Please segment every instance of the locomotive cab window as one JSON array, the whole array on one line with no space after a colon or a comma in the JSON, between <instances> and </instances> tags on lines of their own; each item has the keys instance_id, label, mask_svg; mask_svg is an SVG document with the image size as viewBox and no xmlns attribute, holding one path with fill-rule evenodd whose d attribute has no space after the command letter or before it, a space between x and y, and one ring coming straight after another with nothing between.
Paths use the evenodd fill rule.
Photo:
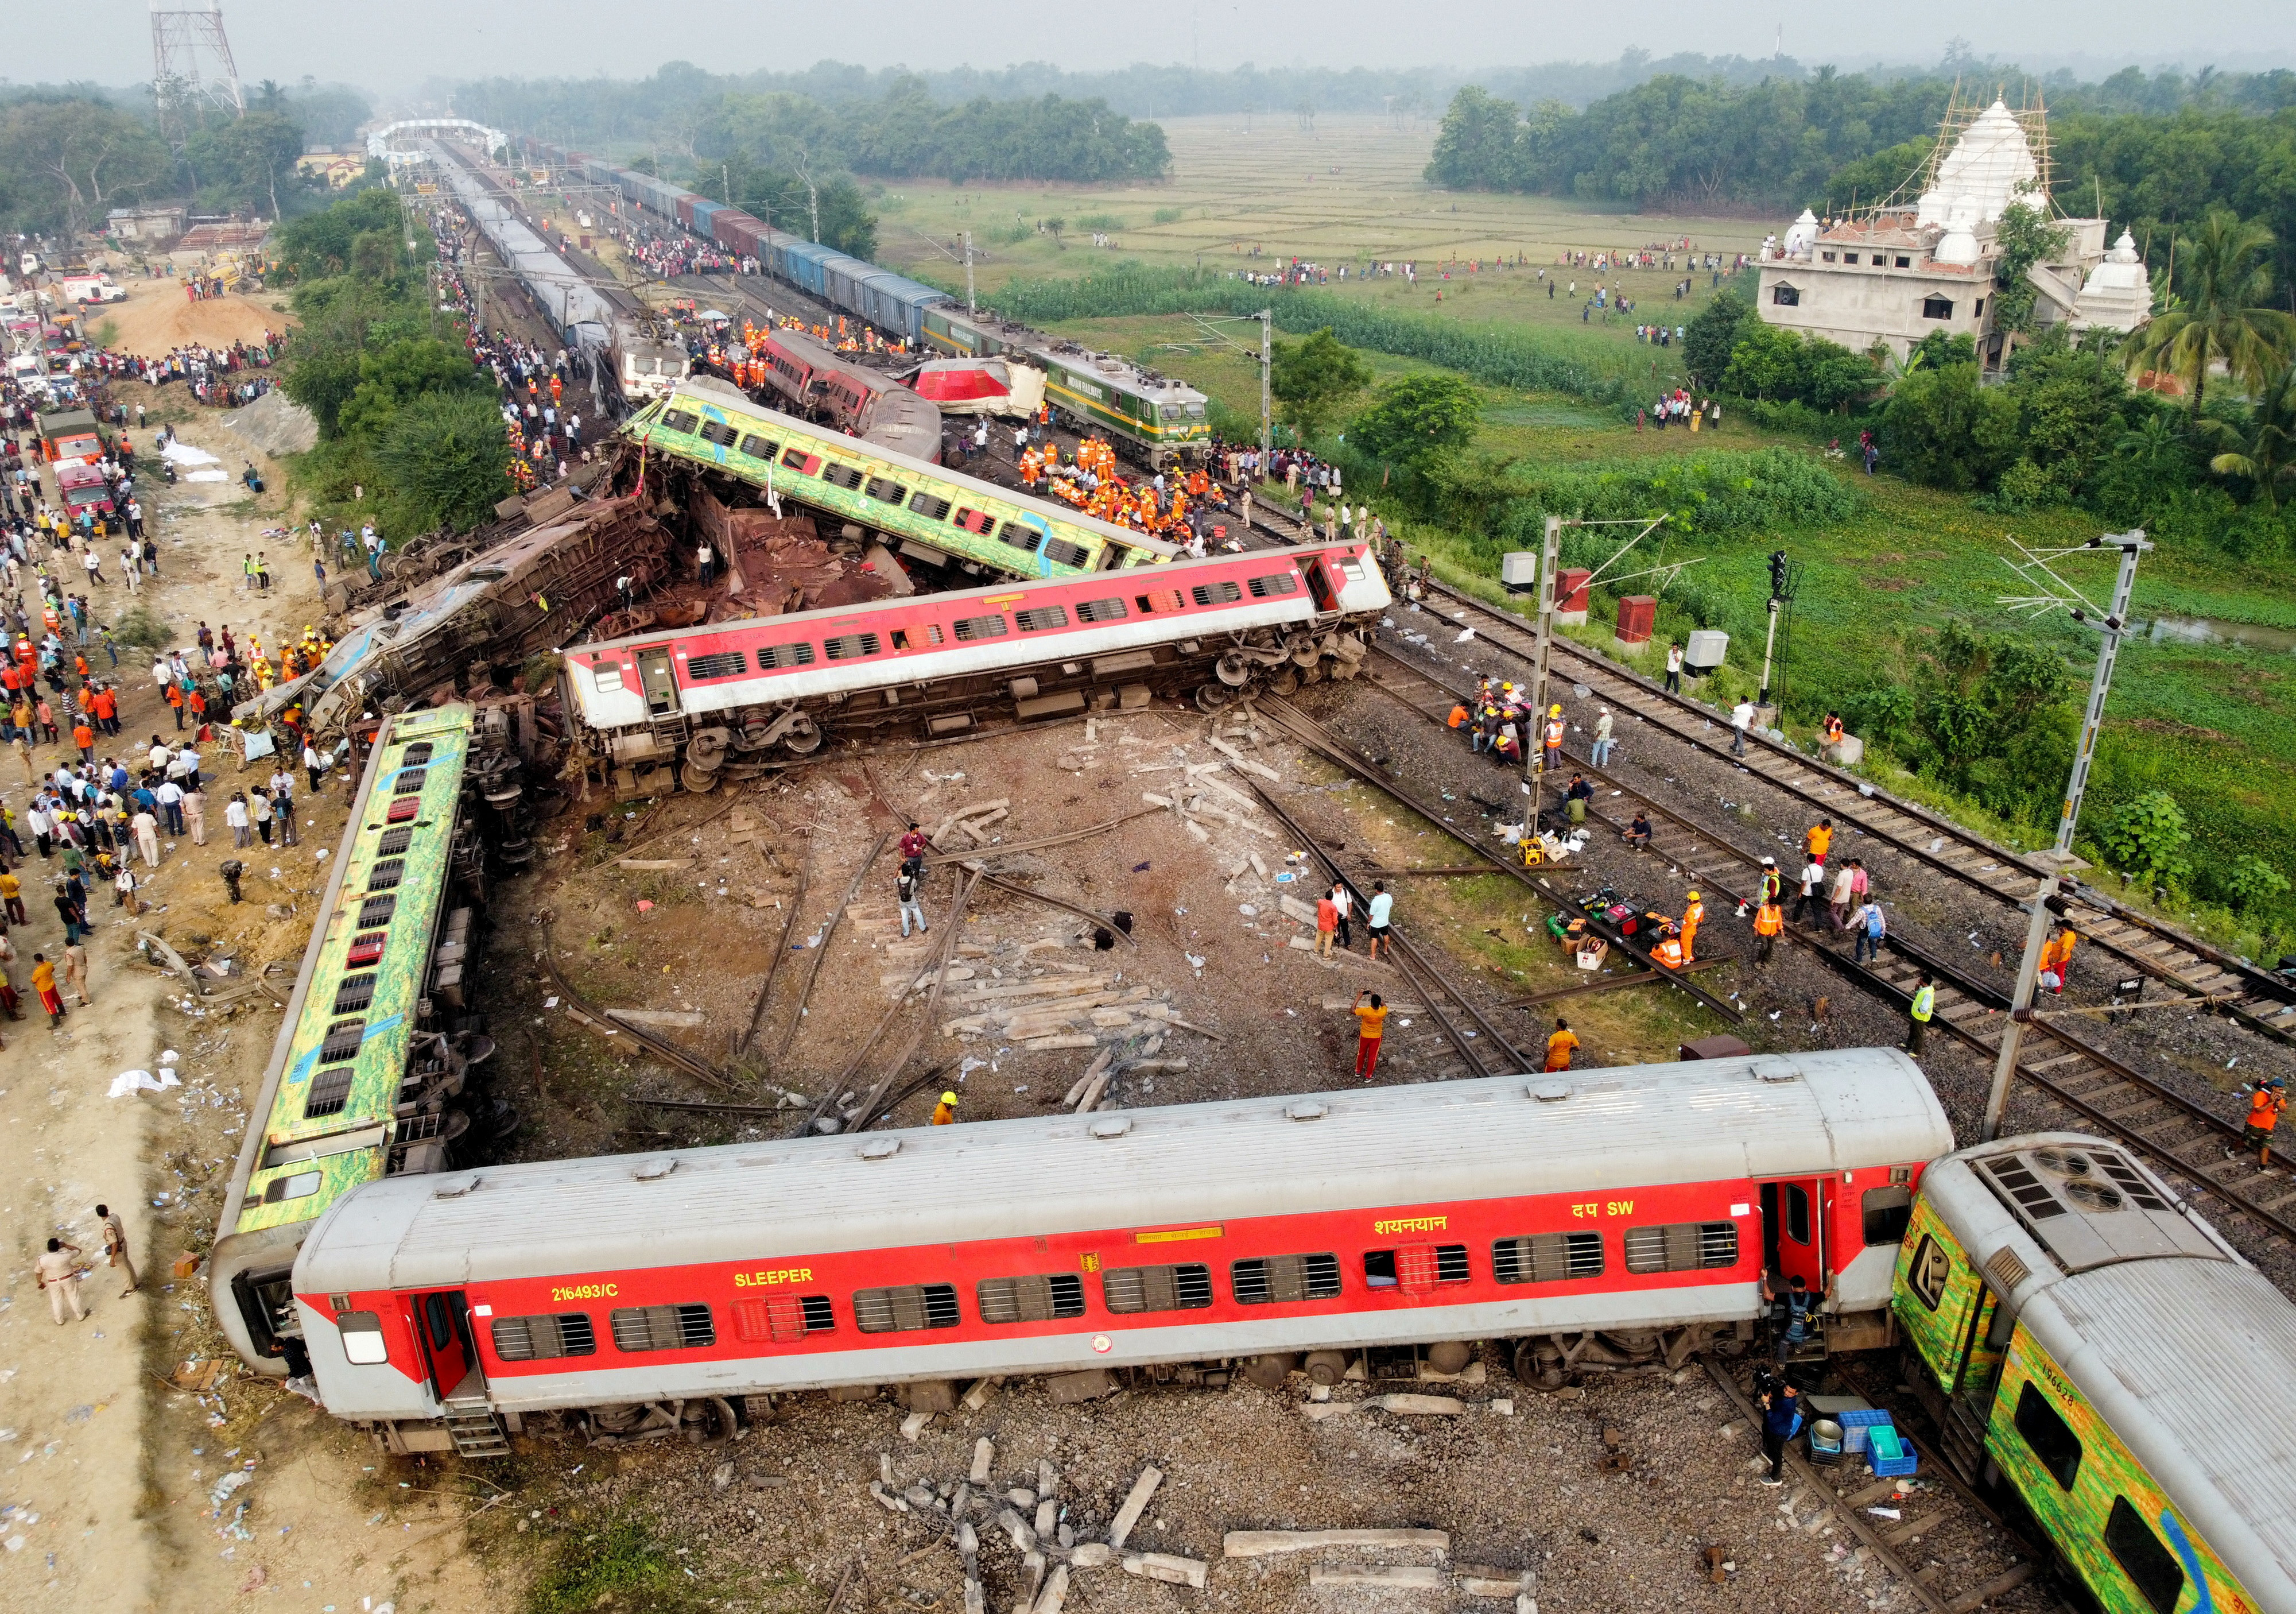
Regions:
<instances>
[{"instance_id":1,"label":"locomotive cab window","mask_svg":"<svg viewBox=\"0 0 2296 1614\"><path fill-rule=\"evenodd\" d=\"M2104 1543L2115 1560L2156 1614L2172 1614L2185 1588L2185 1572L2180 1561L2125 1496L2116 1495L2103 1533Z\"/></svg>"},{"instance_id":2,"label":"locomotive cab window","mask_svg":"<svg viewBox=\"0 0 2296 1614\"><path fill-rule=\"evenodd\" d=\"M1907 1286L1926 1308L1933 1312L1940 1305L1952 1272L1952 1257L1933 1236L1925 1235L1917 1247L1907 1272Z\"/></svg>"},{"instance_id":3,"label":"locomotive cab window","mask_svg":"<svg viewBox=\"0 0 2296 1614\"><path fill-rule=\"evenodd\" d=\"M1911 1190L1905 1186L1893 1186L1867 1190L1861 1198L1863 1242L1868 1247L1900 1243L1910 1223L1912 1199Z\"/></svg>"},{"instance_id":4,"label":"locomotive cab window","mask_svg":"<svg viewBox=\"0 0 2296 1614\"><path fill-rule=\"evenodd\" d=\"M2014 1414L2014 1426L2034 1455L2066 1493L2072 1491L2085 1453L2079 1437L2038 1387L2029 1379L2022 1388Z\"/></svg>"},{"instance_id":5,"label":"locomotive cab window","mask_svg":"<svg viewBox=\"0 0 2296 1614\"><path fill-rule=\"evenodd\" d=\"M904 1331L956 1327L961 1320L955 1288L948 1283L889 1287L857 1291L853 1297L857 1324L863 1332Z\"/></svg>"},{"instance_id":6,"label":"locomotive cab window","mask_svg":"<svg viewBox=\"0 0 2296 1614\"><path fill-rule=\"evenodd\" d=\"M1334 1298L1341 1293L1340 1265L1336 1254L1326 1253L1243 1259L1231 1264L1231 1289L1238 1305L1275 1304Z\"/></svg>"},{"instance_id":7,"label":"locomotive cab window","mask_svg":"<svg viewBox=\"0 0 2296 1614\"><path fill-rule=\"evenodd\" d=\"M1199 1263L1111 1269L1102 1273L1103 1299L1109 1312L1119 1314L1202 1308L1211 1305L1212 1286L1209 1266Z\"/></svg>"},{"instance_id":8,"label":"locomotive cab window","mask_svg":"<svg viewBox=\"0 0 2296 1614\"><path fill-rule=\"evenodd\" d=\"M976 1287L976 1297L982 1322L995 1325L1075 1318L1084 1315L1085 1306L1082 1278L1074 1272L996 1278L981 1280Z\"/></svg>"}]
</instances>

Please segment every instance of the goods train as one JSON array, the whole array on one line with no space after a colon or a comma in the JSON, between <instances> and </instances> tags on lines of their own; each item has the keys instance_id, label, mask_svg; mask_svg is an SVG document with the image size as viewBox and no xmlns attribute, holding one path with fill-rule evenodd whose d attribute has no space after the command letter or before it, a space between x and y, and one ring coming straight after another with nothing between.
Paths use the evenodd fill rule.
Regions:
<instances>
[{"instance_id":1,"label":"goods train","mask_svg":"<svg viewBox=\"0 0 2296 1614\"><path fill-rule=\"evenodd\" d=\"M445 1023L462 999L463 960L485 881L476 836L461 811L474 726L472 707L454 704L388 717L378 733L266 1075L223 1206L209 1271L210 1301L219 1326L239 1355L259 1371L283 1376L299 1355L300 1330L287 1280L299 1247L322 1213L355 1186L391 1175L420 1175L445 1165L453 1134L468 1122L450 1103L462 1091L471 1050L445 1034Z\"/></svg>"},{"instance_id":2,"label":"goods train","mask_svg":"<svg viewBox=\"0 0 2296 1614\"><path fill-rule=\"evenodd\" d=\"M1479 1342L1502 1342L1526 1383L1559 1388L1570 1373L1739 1352L1755 1338L1765 1271L1831 1289L1824 1327L1834 1348L1885 1344L1898 1245L1923 1164L1952 1148L1949 1126L1922 1071L1894 1050L1816 1052L1088 1113L504 1167L371 1183L334 1205L305 1241L293 1274L295 1303L320 1397L333 1415L369 1426L390 1450L493 1450L535 1414L562 1413L598 1436L733 1429L740 1396L828 1387L906 1385L912 1404L947 1404L953 1381L984 1375L1135 1370L1147 1378L1221 1384L1233 1371L1275 1385L1295 1368L1332 1383L1355 1354L1399 1351L1456 1372Z\"/></svg>"},{"instance_id":3,"label":"goods train","mask_svg":"<svg viewBox=\"0 0 2296 1614\"><path fill-rule=\"evenodd\" d=\"M2296 1445L2278 1411L2278 1396L2296 1374L2296 1311L2274 1286L2119 1147L2073 1133L2009 1139L1963 1150L1931 1165L1898 1256L1892 1302L1914 1369L1908 1375L1943 1433L1944 1452L1966 1479L2005 1485L2046 1531L2064 1564L2104 1610L2126 1614L2296 1610L2296 1549L2287 1528L2296 1511Z\"/></svg>"},{"instance_id":4,"label":"goods train","mask_svg":"<svg viewBox=\"0 0 2296 1614\"><path fill-rule=\"evenodd\" d=\"M742 211L709 201L672 183L528 138L521 144L530 163L578 173L670 223L759 262L764 272L914 345L951 354L1019 361L1045 373L1045 400L1079 429L1106 432L1122 451L1158 470L1176 461L1199 461L1209 453L1211 434L1205 395L1183 381L1144 369L1117 354L1093 352L1036 330L962 311L948 293L779 230ZM1017 403L1033 385L1011 388Z\"/></svg>"},{"instance_id":5,"label":"goods train","mask_svg":"<svg viewBox=\"0 0 2296 1614\"><path fill-rule=\"evenodd\" d=\"M912 558L931 565L955 564L1006 574L1057 577L1160 563L1182 553L1177 545L934 465L926 459L774 411L725 382L700 377L681 383L673 393L636 414L619 428L624 438L832 515L865 531L882 531Z\"/></svg>"},{"instance_id":6,"label":"goods train","mask_svg":"<svg viewBox=\"0 0 2296 1614\"><path fill-rule=\"evenodd\" d=\"M690 372L690 360L683 345L656 338L636 304L627 297L603 288L577 268L521 218L514 205L487 178L442 143L424 142L422 149L445 177L456 200L493 247L505 268L530 291L553 321L565 344L610 366L624 399L635 402L660 397Z\"/></svg>"},{"instance_id":7,"label":"goods train","mask_svg":"<svg viewBox=\"0 0 2296 1614\"><path fill-rule=\"evenodd\" d=\"M904 727L936 736L964 731L988 710L1029 720L1108 706L1144 706L1155 688L1195 692L1200 707L1215 711L1242 690L1265 682L1287 692L1303 679L1353 677L1366 653L1363 637L1392 599L1366 544L1341 542L1171 564L1167 566L916 595L577 646L565 652L562 678L570 730L616 770L619 795L652 794L674 762L687 789L709 790L730 763L734 777L818 749L830 728L857 735Z\"/></svg>"}]
</instances>

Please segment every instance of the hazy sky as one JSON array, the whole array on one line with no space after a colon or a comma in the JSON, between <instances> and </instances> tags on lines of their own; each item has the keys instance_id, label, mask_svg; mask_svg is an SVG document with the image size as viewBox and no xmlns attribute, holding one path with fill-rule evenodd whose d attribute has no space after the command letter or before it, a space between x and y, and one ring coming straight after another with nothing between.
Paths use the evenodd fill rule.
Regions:
<instances>
[{"instance_id":1,"label":"hazy sky","mask_svg":"<svg viewBox=\"0 0 2296 1614\"><path fill-rule=\"evenodd\" d=\"M1759 56L1777 47L1806 62L1936 62L1952 37L1965 37L1980 55L2035 64L2075 56L2188 66L2296 58L2296 6L2288 0L2209 0L2194 7L2112 0L1935 0L1924 4L1786 6L1725 0L1618 6L1456 0L1432 8L1386 0L1201 0L1155 7L980 1L958 7L920 0L882 0L855 8L780 3L696 7L610 0L223 0L226 21L242 79L338 79L389 95L435 76L642 75L676 58L726 72L806 66L824 56L864 63L998 66L1037 59L1078 70L1186 60L1197 49L1202 66L1528 64L1566 60L1614 60L1623 48ZM142 0L74 0L74 4L12 5L0 73L17 82L81 78L119 85L151 76L148 11Z\"/></svg>"}]
</instances>

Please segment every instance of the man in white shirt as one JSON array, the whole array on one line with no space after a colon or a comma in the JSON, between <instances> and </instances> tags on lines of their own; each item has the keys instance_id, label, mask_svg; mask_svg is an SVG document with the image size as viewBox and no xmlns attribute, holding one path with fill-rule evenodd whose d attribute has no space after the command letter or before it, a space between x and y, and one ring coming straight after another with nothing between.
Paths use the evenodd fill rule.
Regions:
<instances>
[{"instance_id":1,"label":"man in white shirt","mask_svg":"<svg viewBox=\"0 0 2296 1614\"><path fill-rule=\"evenodd\" d=\"M1754 705L1750 699L1742 698L1733 709L1731 718L1734 733L1731 753L1734 756L1744 757L1748 731L1755 714Z\"/></svg>"},{"instance_id":2,"label":"man in white shirt","mask_svg":"<svg viewBox=\"0 0 2296 1614\"><path fill-rule=\"evenodd\" d=\"M154 794L170 835L180 838L185 832L181 805L184 793L180 784L170 778L163 782Z\"/></svg>"}]
</instances>

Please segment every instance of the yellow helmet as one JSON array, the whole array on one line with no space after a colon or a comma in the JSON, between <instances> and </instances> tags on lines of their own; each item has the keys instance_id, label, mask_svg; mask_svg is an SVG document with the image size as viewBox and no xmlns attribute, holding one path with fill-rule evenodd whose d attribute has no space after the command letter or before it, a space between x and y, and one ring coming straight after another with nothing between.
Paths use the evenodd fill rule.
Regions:
<instances>
[{"instance_id":1,"label":"yellow helmet","mask_svg":"<svg viewBox=\"0 0 2296 1614\"><path fill-rule=\"evenodd\" d=\"M1562 712L1562 707L1557 704L1550 706L1549 716L1561 716Z\"/></svg>"},{"instance_id":2,"label":"yellow helmet","mask_svg":"<svg viewBox=\"0 0 2296 1614\"><path fill-rule=\"evenodd\" d=\"M958 1101L957 1095L953 1091L944 1091L940 1099L941 1103L955 1106Z\"/></svg>"},{"instance_id":3,"label":"yellow helmet","mask_svg":"<svg viewBox=\"0 0 2296 1614\"><path fill-rule=\"evenodd\" d=\"M1697 891L1693 890L1687 893L1686 901L1695 902L1702 901L1701 893Z\"/></svg>"}]
</instances>

